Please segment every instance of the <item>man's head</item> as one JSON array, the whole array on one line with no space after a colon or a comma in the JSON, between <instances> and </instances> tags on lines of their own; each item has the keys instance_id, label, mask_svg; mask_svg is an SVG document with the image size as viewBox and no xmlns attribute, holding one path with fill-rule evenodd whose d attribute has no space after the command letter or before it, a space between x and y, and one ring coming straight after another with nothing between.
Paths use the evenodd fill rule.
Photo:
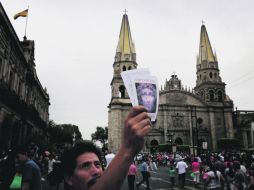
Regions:
<instances>
[{"instance_id":1,"label":"man's head","mask_svg":"<svg viewBox=\"0 0 254 190\"><path fill-rule=\"evenodd\" d=\"M29 159L29 155L27 154L29 154L29 150L28 148L24 146L21 146L17 148L16 153L18 160L19 163L23 163Z\"/></svg>"},{"instance_id":2,"label":"man's head","mask_svg":"<svg viewBox=\"0 0 254 190\"><path fill-rule=\"evenodd\" d=\"M62 158L62 165L66 183L74 189L77 190L83 190L90 189L92 185L96 183L97 179L101 176L103 172L101 156L101 152L99 148L90 141L83 141L78 143L73 147L65 151Z\"/></svg>"}]
</instances>

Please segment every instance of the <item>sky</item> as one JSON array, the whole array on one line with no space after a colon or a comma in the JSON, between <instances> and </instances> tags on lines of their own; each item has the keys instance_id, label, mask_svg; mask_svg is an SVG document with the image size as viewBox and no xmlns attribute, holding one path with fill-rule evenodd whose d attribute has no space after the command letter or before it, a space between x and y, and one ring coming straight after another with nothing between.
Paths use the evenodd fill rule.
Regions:
<instances>
[{"instance_id":1,"label":"sky","mask_svg":"<svg viewBox=\"0 0 254 190\"><path fill-rule=\"evenodd\" d=\"M122 17L126 8L133 40L135 44L138 68L148 68L152 74L158 77L159 85L164 86L166 80L175 72L181 80L183 85L192 88L196 85L196 58L198 54L201 24L204 20L212 47L216 52L222 81L226 83L226 92L233 101L238 110L254 110L254 52L254 0L248 0L126 0L75 0L71 1L63 0L0 0L20 40L24 37L26 19L21 17L16 20L12 19L15 14L29 7L29 12L26 37L35 41L35 61L37 74L42 86L47 88L51 104L49 110L51 120L58 124L73 124L78 126L84 139L90 139L97 126L108 126L108 107L111 97L111 89L110 85L113 75L113 63L119 36Z\"/></svg>"}]
</instances>

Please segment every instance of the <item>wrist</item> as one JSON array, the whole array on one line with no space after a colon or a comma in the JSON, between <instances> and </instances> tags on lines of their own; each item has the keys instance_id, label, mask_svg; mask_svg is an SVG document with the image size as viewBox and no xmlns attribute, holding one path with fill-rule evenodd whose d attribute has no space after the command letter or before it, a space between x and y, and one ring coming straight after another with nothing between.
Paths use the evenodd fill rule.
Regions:
<instances>
[{"instance_id":1,"label":"wrist","mask_svg":"<svg viewBox=\"0 0 254 190\"><path fill-rule=\"evenodd\" d=\"M134 158L136 154L132 149L124 147L122 144L121 147L119 149L118 154L122 156L121 157L125 159L125 161L130 162L130 163L133 162Z\"/></svg>"}]
</instances>

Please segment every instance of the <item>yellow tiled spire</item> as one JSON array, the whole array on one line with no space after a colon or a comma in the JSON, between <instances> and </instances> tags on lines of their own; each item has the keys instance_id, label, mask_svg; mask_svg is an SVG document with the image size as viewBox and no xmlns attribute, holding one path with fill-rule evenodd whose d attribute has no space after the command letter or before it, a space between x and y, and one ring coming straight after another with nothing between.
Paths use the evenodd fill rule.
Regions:
<instances>
[{"instance_id":1,"label":"yellow tiled spire","mask_svg":"<svg viewBox=\"0 0 254 190\"><path fill-rule=\"evenodd\" d=\"M198 64L202 64L204 61L208 63L211 62L215 62L217 61L212 50L212 48L209 39L206 29L205 25L203 24L201 27L200 41L199 52L198 60Z\"/></svg>"},{"instance_id":2,"label":"yellow tiled spire","mask_svg":"<svg viewBox=\"0 0 254 190\"><path fill-rule=\"evenodd\" d=\"M122 21L118 44L116 52L116 61L136 61L135 54L135 46L132 40L130 28L127 14L125 13L123 16Z\"/></svg>"}]
</instances>

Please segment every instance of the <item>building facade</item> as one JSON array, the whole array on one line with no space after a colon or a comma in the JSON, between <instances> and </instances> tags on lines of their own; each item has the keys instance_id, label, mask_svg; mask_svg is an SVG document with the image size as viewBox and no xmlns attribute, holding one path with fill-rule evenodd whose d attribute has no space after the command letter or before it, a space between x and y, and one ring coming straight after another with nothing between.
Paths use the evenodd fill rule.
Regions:
<instances>
[{"instance_id":1,"label":"building facade","mask_svg":"<svg viewBox=\"0 0 254 190\"><path fill-rule=\"evenodd\" d=\"M145 151L153 145L168 143L175 143L179 145L183 144L201 148L203 144L206 144L208 149L213 150L217 149L217 140L224 138L234 138L234 132L232 115L233 109L233 102L226 93L225 84L222 80L216 55L212 50L212 48L205 25L201 25L199 49L199 54L197 58L196 71L196 85L192 90L184 88L179 78L174 74L165 83L159 94L159 108L156 122L152 130L146 138ZM111 84L111 100L108 107L108 142L108 148L113 152L117 151L121 142L124 121L131 107L131 103L123 83L120 72L137 68L135 46L132 40L128 17L125 13L123 16L117 49L113 66L114 75Z\"/></svg>"},{"instance_id":2,"label":"building facade","mask_svg":"<svg viewBox=\"0 0 254 190\"><path fill-rule=\"evenodd\" d=\"M41 137L44 137L47 129L49 118L49 96L45 88L43 88L36 74L34 54L34 40L27 40L25 36L23 41L19 40L15 31L1 3L0 4L0 151L8 149L18 145L27 143L37 139L42 140Z\"/></svg>"},{"instance_id":3,"label":"building facade","mask_svg":"<svg viewBox=\"0 0 254 190\"><path fill-rule=\"evenodd\" d=\"M252 110L238 110L236 109L233 113L234 132L234 134L235 138L239 140L241 143L242 148L246 150L252 148L253 150L254 146L254 111Z\"/></svg>"}]
</instances>

